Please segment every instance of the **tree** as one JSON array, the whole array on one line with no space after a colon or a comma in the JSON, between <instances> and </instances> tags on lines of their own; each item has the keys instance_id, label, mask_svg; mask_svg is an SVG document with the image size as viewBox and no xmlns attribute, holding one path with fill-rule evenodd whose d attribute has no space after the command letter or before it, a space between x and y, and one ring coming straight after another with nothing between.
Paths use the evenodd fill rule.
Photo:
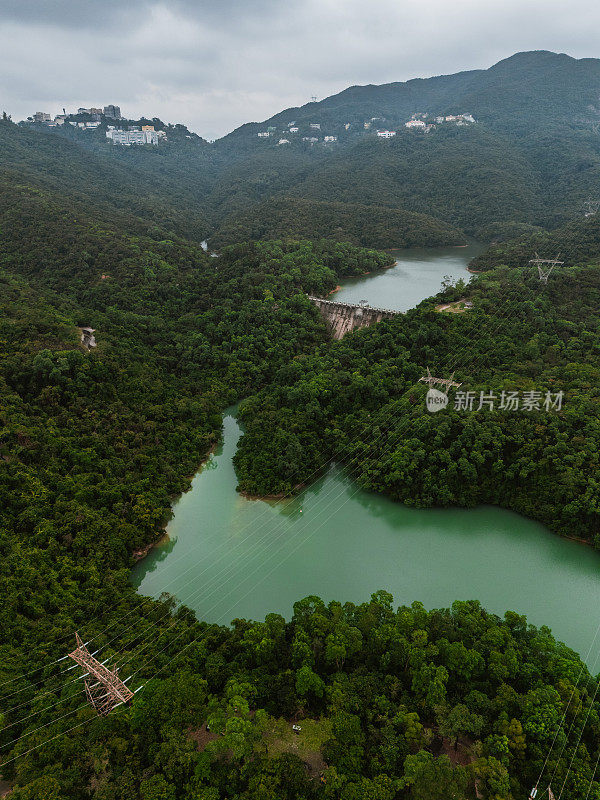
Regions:
<instances>
[{"instance_id":1,"label":"tree","mask_svg":"<svg viewBox=\"0 0 600 800\"><path fill-rule=\"evenodd\" d=\"M459 737L460 735L473 736L479 736L483 727L484 721L482 716L470 711L464 704L458 704L449 710L445 707L439 708L437 712L439 731L442 736L452 739L455 751L457 750Z\"/></svg>"},{"instance_id":2,"label":"tree","mask_svg":"<svg viewBox=\"0 0 600 800\"><path fill-rule=\"evenodd\" d=\"M425 751L420 751L416 754L407 756L404 765L404 776L401 780L401 785L409 789L410 797L414 800L466 800L467 794L468 776L464 768L460 767L453 768L447 756L442 756L435 758L432 754Z\"/></svg>"},{"instance_id":3,"label":"tree","mask_svg":"<svg viewBox=\"0 0 600 800\"><path fill-rule=\"evenodd\" d=\"M140 786L140 794L141 800L176 800L176 787L168 783L162 775L155 775L143 781Z\"/></svg>"}]
</instances>

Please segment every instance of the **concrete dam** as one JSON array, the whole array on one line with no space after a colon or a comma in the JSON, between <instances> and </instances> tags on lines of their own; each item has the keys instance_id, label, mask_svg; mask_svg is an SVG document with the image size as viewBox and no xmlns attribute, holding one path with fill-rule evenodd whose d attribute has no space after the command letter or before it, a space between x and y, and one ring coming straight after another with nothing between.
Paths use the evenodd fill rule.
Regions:
<instances>
[{"instance_id":1,"label":"concrete dam","mask_svg":"<svg viewBox=\"0 0 600 800\"><path fill-rule=\"evenodd\" d=\"M340 339L347 333L358 328L369 326L382 320L392 318L402 312L386 309L374 308L364 304L355 305L327 300L309 295L310 300L317 306L333 338Z\"/></svg>"}]
</instances>

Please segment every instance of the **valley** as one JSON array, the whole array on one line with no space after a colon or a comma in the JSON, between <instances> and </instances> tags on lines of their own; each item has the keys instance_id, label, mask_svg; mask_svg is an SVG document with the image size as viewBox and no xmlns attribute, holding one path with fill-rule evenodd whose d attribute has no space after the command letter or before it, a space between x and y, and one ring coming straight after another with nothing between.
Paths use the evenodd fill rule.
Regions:
<instances>
[{"instance_id":1,"label":"valley","mask_svg":"<svg viewBox=\"0 0 600 800\"><path fill-rule=\"evenodd\" d=\"M355 87L238 127L215 142L159 117L124 118L114 103L15 122L6 113L0 121L0 741L0 787L14 800L513 800L551 781L558 799L593 800L600 796L596 602L600 572L600 216L591 212L600 182L600 60L538 51L516 54L489 67L430 78ZM320 299L347 305L374 324L328 327ZM561 261L545 282L530 261L535 253ZM99 666L88 673L74 656L84 648Z\"/></svg>"}]
</instances>

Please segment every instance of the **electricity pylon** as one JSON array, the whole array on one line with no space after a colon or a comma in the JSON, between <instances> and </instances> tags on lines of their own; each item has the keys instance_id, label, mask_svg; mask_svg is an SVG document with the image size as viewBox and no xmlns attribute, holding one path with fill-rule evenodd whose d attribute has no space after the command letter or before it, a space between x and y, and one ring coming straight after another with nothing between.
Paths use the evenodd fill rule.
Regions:
<instances>
[{"instance_id":1,"label":"electricity pylon","mask_svg":"<svg viewBox=\"0 0 600 800\"><path fill-rule=\"evenodd\" d=\"M554 259L542 259L536 251L536 258L530 260L528 264L533 264L537 265L539 278L541 282L547 284L549 276L555 267L563 265L565 263L559 260L559 255Z\"/></svg>"},{"instance_id":2,"label":"electricity pylon","mask_svg":"<svg viewBox=\"0 0 600 800\"><path fill-rule=\"evenodd\" d=\"M423 382L428 384L431 389L436 384L444 386L447 390L452 387L459 387L463 384L458 383L453 380L454 376L454 371L448 379L442 378L437 378L432 376L428 367L427 368L427 374L419 378L419 382Z\"/></svg>"},{"instance_id":3,"label":"electricity pylon","mask_svg":"<svg viewBox=\"0 0 600 800\"><path fill-rule=\"evenodd\" d=\"M118 705L130 702L134 694L118 676L118 670L115 666L111 671L91 655L82 640L76 632L77 649L67 655L85 669L85 688L88 699L99 715L106 716Z\"/></svg>"},{"instance_id":4,"label":"electricity pylon","mask_svg":"<svg viewBox=\"0 0 600 800\"><path fill-rule=\"evenodd\" d=\"M586 211L585 216L587 217L594 216L600 209L600 200L596 200L590 197L585 202L585 207Z\"/></svg>"}]
</instances>

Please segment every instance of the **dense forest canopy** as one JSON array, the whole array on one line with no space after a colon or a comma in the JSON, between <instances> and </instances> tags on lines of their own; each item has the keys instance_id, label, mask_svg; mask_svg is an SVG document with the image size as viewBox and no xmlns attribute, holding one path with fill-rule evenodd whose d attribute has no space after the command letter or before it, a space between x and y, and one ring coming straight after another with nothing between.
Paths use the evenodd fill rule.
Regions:
<instances>
[{"instance_id":1,"label":"dense forest canopy","mask_svg":"<svg viewBox=\"0 0 600 800\"><path fill-rule=\"evenodd\" d=\"M542 520L557 532L600 545L598 470L598 343L600 272L596 219L571 222L598 179L600 147L596 131L598 61L524 53L489 70L383 87L357 87L304 110L306 124L321 113L324 127L344 124L335 147L263 146L251 125L212 145L180 129L168 131L166 147L117 149L98 133L57 132L0 122L0 638L0 773L15 800L475 800L517 800L540 778L574 800L600 800L600 708L595 680L577 655L512 610L500 619L471 601L428 612L419 604L397 608L383 589L362 605L299 598L290 621L272 613L263 621L234 620L231 626L209 625L167 595L156 601L136 595L128 577L136 553L157 540L171 514L171 504L220 437L222 409L241 398L245 431L235 461L241 488L260 494L292 490L334 458L353 470L362 486L420 506L497 503ZM342 278L389 266L390 256L369 247L453 240L464 232L505 241L476 263L487 271L468 286L455 285L406 314L333 342L307 293L326 295ZM425 369L455 371L466 391L564 391L563 408L538 413L426 412L418 379ZM77 630L139 690L133 702L100 719L86 702L81 681L61 663ZM365 115L385 117L386 125L418 112L474 112L478 123L380 141L344 128ZM522 261L533 246L552 251L561 236L569 257L545 287ZM437 304L471 300L465 313L439 313ZM221 252L213 258L199 244L211 232ZM94 328L97 346L88 350L81 337L84 326Z\"/></svg>"},{"instance_id":2,"label":"dense forest canopy","mask_svg":"<svg viewBox=\"0 0 600 800\"><path fill-rule=\"evenodd\" d=\"M502 265L519 268L533 258L536 251L542 259L560 258L567 266L600 260L600 214L594 213L552 231L546 231L539 229L522 231L512 230L506 240L494 243L471 262L471 268L478 271L484 271Z\"/></svg>"},{"instance_id":3,"label":"dense forest canopy","mask_svg":"<svg viewBox=\"0 0 600 800\"><path fill-rule=\"evenodd\" d=\"M385 248L450 246L465 244L465 236L460 231L429 216L381 206L368 206L360 204L283 199L268 201L240 214L229 217L209 240L209 245L216 249L236 242L287 238L325 238L340 241L348 241L358 246L371 246Z\"/></svg>"}]
</instances>

